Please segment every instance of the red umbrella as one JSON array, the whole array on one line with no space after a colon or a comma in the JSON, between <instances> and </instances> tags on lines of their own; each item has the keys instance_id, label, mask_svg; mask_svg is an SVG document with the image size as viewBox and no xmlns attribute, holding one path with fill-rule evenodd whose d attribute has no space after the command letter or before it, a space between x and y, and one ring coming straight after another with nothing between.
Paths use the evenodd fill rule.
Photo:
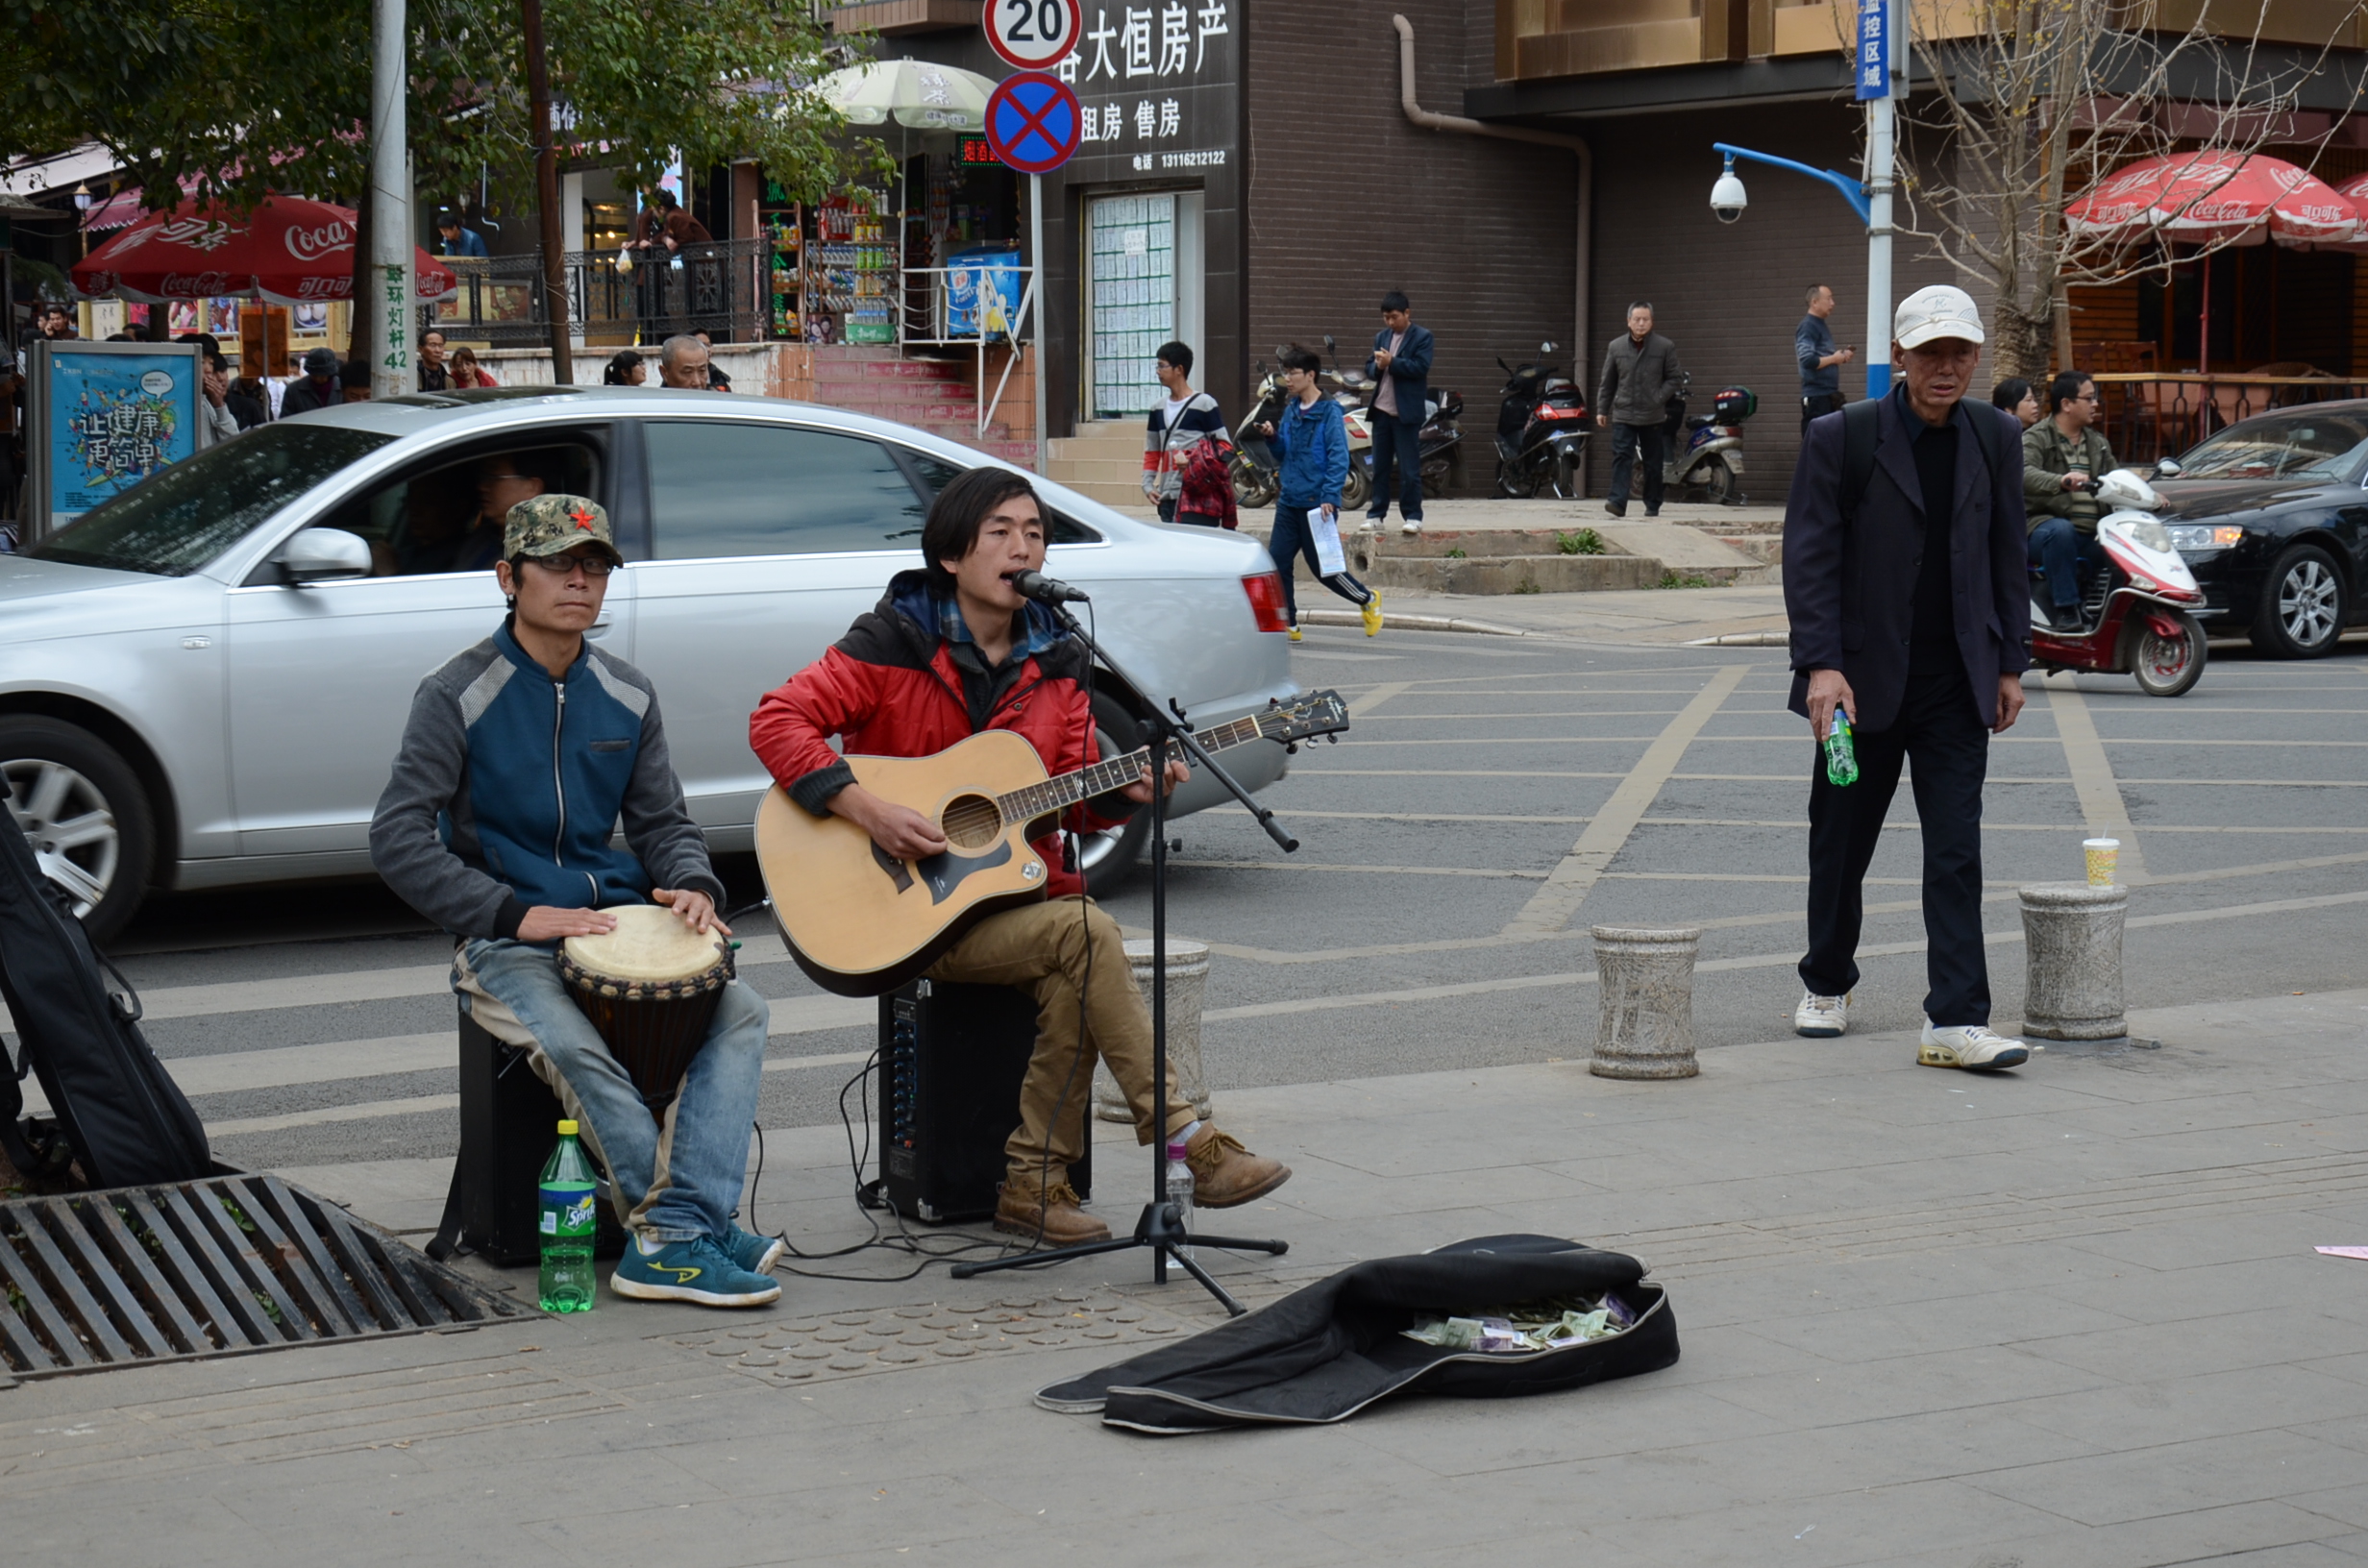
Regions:
<instances>
[{"instance_id":1,"label":"red umbrella","mask_svg":"<svg viewBox=\"0 0 2368 1568\"><path fill-rule=\"evenodd\" d=\"M144 302L220 297L255 297L284 306L348 300L352 294L357 216L350 208L274 194L241 220L232 208L185 201L171 212L154 214L117 235L70 269L76 289L86 297L117 295ZM456 289L456 274L424 252L415 250L416 298L424 304L450 296Z\"/></svg>"},{"instance_id":2,"label":"red umbrella","mask_svg":"<svg viewBox=\"0 0 2368 1568\"><path fill-rule=\"evenodd\" d=\"M2175 242L2258 244L2269 238L2289 246L2341 245L2368 239L2368 210L2297 165L2267 155L2198 150L2145 159L2117 171L2072 204L2066 210L2067 225L2073 233L2107 239L2158 238Z\"/></svg>"}]
</instances>

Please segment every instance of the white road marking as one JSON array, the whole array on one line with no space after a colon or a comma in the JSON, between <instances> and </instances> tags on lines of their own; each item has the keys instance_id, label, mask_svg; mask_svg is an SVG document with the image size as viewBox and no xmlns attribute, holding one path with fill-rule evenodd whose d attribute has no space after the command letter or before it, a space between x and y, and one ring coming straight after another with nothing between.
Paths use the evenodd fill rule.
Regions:
<instances>
[{"instance_id":1,"label":"white road marking","mask_svg":"<svg viewBox=\"0 0 2368 1568\"><path fill-rule=\"evenodd\" d=\"M1635 767L1608 797L1564 860L1548 874L1546 882L1506 927L1505 933L1558 931L1566 927L1601 873L1616 857L1682 760L1688 747L1749 674L1748 666L1735 663L1715 670L1703 687L1648 747Z\"/></svg>"},{"instance_id":2,"label":"white road marking","mask_svg":"<svg viewBox=\"0 0 2368 1568\"><path fill-rule=\"evenodd\" d=\"M2090 836L2119 839L2118 877L2133 886L2149 880L2144 856L2114 773L2083 696L2068 686L2047 686L2049 707L2055 716L2060 739Z\"/></svg>"}]
</instances>

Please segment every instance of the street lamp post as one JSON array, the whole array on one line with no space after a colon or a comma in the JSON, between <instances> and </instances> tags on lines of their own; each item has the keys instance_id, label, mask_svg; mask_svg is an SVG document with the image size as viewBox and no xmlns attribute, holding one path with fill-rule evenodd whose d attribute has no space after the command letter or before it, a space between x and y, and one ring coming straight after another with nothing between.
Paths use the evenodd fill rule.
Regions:
<instances>
[{"instance_id":1,"label":"street lamp post","mask_svg":"<svg viewBox=\"0 0 2368 1568\"><path fill-rule=\"evenodd\" d=\"M1738 159L1787 169L1829 184L1838 190L1865 227L1868 241L1866 395L1876 399L1887 393L1890 379L1892 232L1891 216L1896 135L1895 97L1907 52L1892 46L1904 40L1897 31L1898 0L1860 0L1857 24L1851 43L1852 70L1858 97L1867 105L1866 178L1863 184L1839 173L1722 142L1713 145L1726 159L1710 202L1720 221L1737 222L1746 208L1746 192L1734 168Z\"/></svg>"}]
</instances>

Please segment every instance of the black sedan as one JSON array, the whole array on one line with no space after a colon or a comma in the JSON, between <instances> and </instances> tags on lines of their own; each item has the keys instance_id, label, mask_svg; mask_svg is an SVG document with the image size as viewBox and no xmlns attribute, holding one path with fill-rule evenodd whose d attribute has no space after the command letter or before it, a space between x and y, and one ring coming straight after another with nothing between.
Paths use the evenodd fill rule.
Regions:
<instances>
[{"instance_id":1,"label":"black sedan","mask_svg":"<svg viewBox=\"0 0 2368 1568\"><path fill-rule=\"evenodd\" d=\"M2162 468L2154 484L2171 504L2163 517L2173 541L2204 590L2215 635L2244 628L2261 650L2281 657L2311 657L2332 652L2345 626L2368 621L2368 401L2348 401L2271 412L2232 425Z\"/></svg>"}]
</instances>

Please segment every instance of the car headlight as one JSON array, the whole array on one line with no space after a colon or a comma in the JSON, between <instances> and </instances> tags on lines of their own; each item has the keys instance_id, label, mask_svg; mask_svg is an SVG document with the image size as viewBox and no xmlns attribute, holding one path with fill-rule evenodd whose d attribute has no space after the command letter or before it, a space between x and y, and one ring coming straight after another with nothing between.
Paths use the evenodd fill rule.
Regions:
<instances>
[{"instance_id":1,"label":"car headlight","mask_svg":"<svg viewBox=\"0 0 2368 1568\"><path fill-rule=\"evenodd\" d=\"M2169 527L2167 530L2172 548L2180 550L2208 550L2227 548L2239 544L2244 539L2244 529L2237 526L2215 526L2183 525Z\"/></svg>"}]
</instances>

